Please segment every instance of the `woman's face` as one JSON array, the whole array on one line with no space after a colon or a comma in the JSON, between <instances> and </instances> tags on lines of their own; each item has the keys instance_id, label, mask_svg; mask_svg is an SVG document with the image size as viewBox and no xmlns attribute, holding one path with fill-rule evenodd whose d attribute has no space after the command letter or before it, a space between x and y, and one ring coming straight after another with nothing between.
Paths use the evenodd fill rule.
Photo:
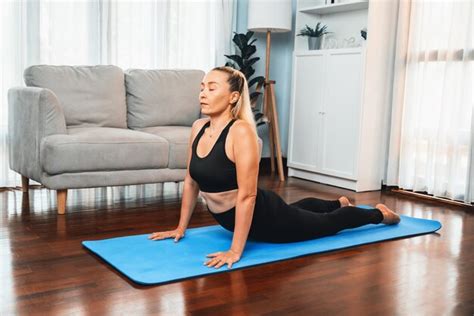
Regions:
<instances>
[{"instance_id":1,"label":"woman's face","mask_svg":"<svg viewBox=\"0 0 474 316\"><path fill-rule=\"evenodd\" d=\"M239 95L237 91L230 93L230 87L227 81L228 76L229 75L221 71L214 71L207 72L201 83L201 88L199 97L201 106L202 113L206 115L214 115L219 114L225 111L230 111L231 107L231 103L237 102Z\"/></svg>"}]
</instances>

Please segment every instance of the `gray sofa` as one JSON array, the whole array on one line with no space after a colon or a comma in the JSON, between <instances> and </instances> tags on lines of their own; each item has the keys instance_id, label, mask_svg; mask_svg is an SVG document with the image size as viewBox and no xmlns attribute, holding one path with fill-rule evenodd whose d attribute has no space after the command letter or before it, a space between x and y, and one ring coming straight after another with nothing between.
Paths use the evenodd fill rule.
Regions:
<instances>
[{"instance_id":1,"label":"gray sofa","mask_svg":"<svg viewBox=\"0 0 474 316\"><path fill-rule=\"evenodd\" d=\"M158 70L129 69L124 72L121 68L111 65L83 66L68 66L34 65L24 70L24 79L27 87L15 87L8 90L9 116L9 138L10 168L22 175L23 192L28 191L28 179L32 179L57 192L58 214L65 214L67 189L183 181L186 174L188 145L192 123L201 116L199 100L200 83L205 75L204 71L179 69Z\"/></svg>"}]
</instances>

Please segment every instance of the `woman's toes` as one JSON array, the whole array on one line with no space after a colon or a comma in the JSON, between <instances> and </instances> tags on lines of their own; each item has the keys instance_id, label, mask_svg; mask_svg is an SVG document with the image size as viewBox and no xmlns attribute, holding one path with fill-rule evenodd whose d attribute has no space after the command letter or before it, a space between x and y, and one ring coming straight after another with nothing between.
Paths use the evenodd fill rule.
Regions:
<instances>
[{"instance_id":1,"label":"woman's toes","mask_svg":"<svg viewBox=\"0 0 474 316\"><path fill-rule=\"evenodd\" d=\"M390 209L385 205L380 203L375 206L375 208L379 209L382 213L383 214L383 218L382 223L389 225L392 224L396 224L400 222L400 216L395 212Z\"/></svg>"},{"instance_id":2,"label":"woman's toes","mask_svg":"<svg viewBox=\"0 0 474 316\"><path fill-rule=\"evenodd\" d=\"M348 198L344 196L343 195L340 199L339 197L339 202L340 200L341 207L349 206L353 206L350 202Z\"/></svg>"}]
</instances>

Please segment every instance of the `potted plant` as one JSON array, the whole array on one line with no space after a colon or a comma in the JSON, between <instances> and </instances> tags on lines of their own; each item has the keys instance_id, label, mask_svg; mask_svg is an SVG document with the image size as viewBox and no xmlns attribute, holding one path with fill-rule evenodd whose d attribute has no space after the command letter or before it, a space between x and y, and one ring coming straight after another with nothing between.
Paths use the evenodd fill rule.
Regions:
<instances>
[{"instance_id":1,"label":"potted plant","mask_svg":"<svg viewBox=\"0 0 474 316\"><path fill-rule=\"evenodd\" d=\"M301 29L299 34L296 36L308 36L308 42L309 50L313 50L320 49L321 45L321 39L323 35L331 33L333 32L330 32L326 31L327 27L327 25L321 26L321 22L318 22L315 28L316 29L313 29L307 25L306 26L305 28Z\"/></svg>"},{"instance_id":2,"label":"potted plant","mask_svg":"<svg viewBox=\"0 0 474 316\"><path fill-rule=\"evenodd\" d=\"M225 66L229 66L242 72L245 76L248 83L248 87L250 95L250 99L254 116L257 126L260 125L265 124L268 120L256 105L260 94L263 94L258 90L263 86L265 79L263 76L257 76L251 79L255 72L255 70L252 65L256 63L260 58L251 56L256 52L256 46L252 44L258 39L250 40L255 32L248 31L247 34L234 32L233 41L240 51L240 55L223 55L234 62L226 62ZM257 84L255 91L251 92L252 87Z\"/></svg>"}]
</instances>

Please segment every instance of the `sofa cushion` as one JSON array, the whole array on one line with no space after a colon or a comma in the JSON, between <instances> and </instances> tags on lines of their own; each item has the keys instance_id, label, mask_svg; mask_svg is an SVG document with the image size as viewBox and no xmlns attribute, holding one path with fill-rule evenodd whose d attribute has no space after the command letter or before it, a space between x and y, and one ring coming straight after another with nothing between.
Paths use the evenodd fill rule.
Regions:
<instances>
[{"instance_id":1,"label":"sofa cushion","mask_svg":"<svg viewBox=\"0 0 474 316\"><path fill-rule=\"evenodd\" d=\"M141 128L171 125L192 126L192 123L201 115L199 98L200 84L205 74L202 70L171 69L165 70L127 69L125 72L125 77L127 104L128 126L131 128Z\"/></svg>"},{"instance_id":2,"label":"sofa cushion","mask_svg":"<svg viewBox=\"0 0 474 316\"><path fill-rule=\"evenodd\" d=\"M92 171L100 171L146 169L166 168L168 164L169 146L167 140L161 137L151 134L133 130L101 127L91 128L70 128L67 135L53 135L43 138L40 148L40 159L43 170L50 175L64 173Z\"/></svg>"},{"instance_id":3,"label":"sofa cushion","mask_svg":"<svg viewBox=\"0 0 474 316\"><path fill-rule=\"evenodd\" d=\"M25 69L24 74L24 79L27 86L47 88L54 92L63 108L67 126L74 127L101 126L126 128L126 101L124 81L124 75L122 69L116 66L110 65L82 66L42 65L34 65Z\"/></svg>"},{"instance_id":4,"label":"sofa cushion","mask_svg":"<svg viewBox=\"0 0 474 316\"><path fill-rule=\"evenodd\" d=\"M160 126L156 127L151 127L140 129L140 131L149 133L158 136L167 140L169 144L168 168L173 169L187 169L187 163L188 153L187 151L189 139L191 132L192 127L182 126Z\"/></svg>"}]
</instances>

